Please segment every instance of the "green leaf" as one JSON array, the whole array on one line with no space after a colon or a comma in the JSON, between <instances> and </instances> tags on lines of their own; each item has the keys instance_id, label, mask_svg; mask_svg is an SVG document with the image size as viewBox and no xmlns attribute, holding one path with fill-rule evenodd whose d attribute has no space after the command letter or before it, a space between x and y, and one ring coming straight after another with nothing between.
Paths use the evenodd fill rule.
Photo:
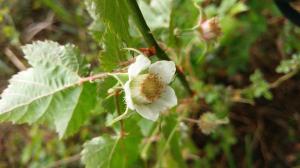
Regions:
<instances>
[{"instance_id":1,"label":"green leaf","mask_svg":"<svg viewBox=\"0 0 300 168\"><path fill-rule=\"evenodd\" d=\"M126 134L124 137L117 136L111 137L107 135L95 138L90 141L86 142L83 146L84 148L81 154L83 163L85 164L86 168L106 168L110 167L115 168L113 167L119 168L136 167L136 165L141 165L139 155L139 144L141 143L142 137L139 128L136 124L137 123L135 119L130 118L125 120L124 127Z\"/></svg>"},{"instance_id":2,"label":"green leaf","mask_svg":"<svg viewBox=\"0 0 300 168\"><path fill-rule=\"evenodd\" d=\"M114 33L109 30L107 30L104 35L104 52L103 51L100 57L101 62L100 63L104 70L110 71L117 67L118 67L119 63L126 60L126 57L124 56L124 52L121 51L122 46L121 45L121 41Z\"/></svg>"},{"instance_id":3,"label":"green leaf","mask_svg":"<svg viewBox=\"0 0 300 168\"><path fill-rule=\"evenodd\" d=\"M86 8L93 20L93 22L89 28L91 33L93 37L98 43L101 42L103 43L103 49L104 49L101 53L100 58L100 62L103 70L110 71L118 67L121 62L126 60L126 57L122 48L124 48L124 42L128 43L132 40L129 39L129 31L128 16L129 14L127 5L124 0L85 0Z\"/></svg>"},{"instance_id":4,"label":"green leaf","mask_svg":"<svg viewBox=\"0 0 300 168\"><path fill-rule=\"evenodd\" d=\"M168 28L170 23L171 18L172 0L151 0L150 4L147 3L146 0L137 1L139 2L139 5L147 23L151 29L152 30L158 29L161 28Z\"/></svg>"},{"instance_id":5,"label":"green leaf","mask_svg":"<svg viewBox=\"0 0 300 168\"><path fill-rule=\"evenodd\" d=\"M124 0L94 0L97 6L97 10L100 16L100 17L109 29L113 32L117 34L122 40L128 41L129 39L129 26L128 22L129 12L127 4Z\"/></svg>"},{"instance_id":6,"label":"green leaf","mask_svg":"<svg viewBox=\"0 0 300 168\"><path fill-rule=\"evenodd\" d=\"M110 167L110 161L111 161L114 150L114 146L118 143L117 142L116 140L111 138L108 136L101 136L103 137L99 137L92 139L92 140L85 143L84 145L84 149L81 154L82 154L82 160L86 167L87 168L103 168Z\"/></svg>"},{"instance_id":7,"label":"green leaf","mask_svg":"<svg viewBox=\"0 0 300 168\"><path fill-rule=\"evenodd\" d=\"M88 83L81 84L81 78L78 73L79 73L81 68L78 55L72 49L71 45L61 46L54 42L46 41L44 42L38 42L25 46L23 49L26 55L25 57L33 67L19 73L13 76L7 89L2 93L0 103L0 121L11 121L15 123L27 123L32 124L36 122L46 122L52 125L54 125L60 137L71 135L77 131L80 126L84 123L95 104L96 97L95 92L95 85Z\"/></svg>"},{"instance_id":8,"label":"green leaf","mask_svg":"<svg viewBox=\"0 0 300 168\"><path fill-rule=\"evenodd\" d=\"M90 34L97 43L100 43L102 41L103 35L105 31L105 26L103 22L101 20L100 16L97 11L98 11L95 1L96 0L86 0L84 1L86 9L90 16L93 20L91 24L89 25L88 29Z\"/></svg>"},{"instance_id":9,"label":"green leaf","mask_svg":"<svg viewBox=\"0 0 300 168\"><path fill-rule=\"evenodd\" d=\"M261 71L257 70L250 76L250 80L252 83L248 88L244 89L243 94L245 94L245 96L251 100L251 99L263 97L269 100L273 99L271 98L273 97L271 91L270 93L270 88L269 83L265 80Z\"/></svg>"},{"instance_id":10,"label":"green leaf","mask_svg":"<svg viewBox=\"0 0 300 168\"><path fill-rule=\"evenodd\" d=\"M163 134L166 140L167 141L165 142L170 144L165 144L165 146L169 146L169 149L172 156L175 162L177 163L178 167L183 168L187 167L185 163L184 159L181 153L182 145L180 134L180 133L178 130L178 119L177 121L178 116L176 115L169 115L171 116L167 116L165 119L166 124L162 131L163 131Z\"/></svg>"},{"instance_id":11,"label":"green leaf","mask_svg":"<svg viewBox=\"0 0 300 168\"><path fill-rule=\"evenodd\" d=\"M22 48L23 53L24 51L25 57L31 66L32 65L33 67L38 66L42 66L44 67L56 65L63 67L69 70L78 74L83 71L82 67L84 67L83 64L83 57L81 57L79 53L77 47L76 49L74 45L69 44L62 46L55 42L51 41L38 41L31 44L29 44L23 47Z\"/></svg>"},{"instance_id":12,"label":"green leaf","mask_svg":"<svg viewBox=\"0 0 300 168\"><path fill-rule=\"evenodd\" d=\"M280 65L276 68L276 72L281 73L285 73L285 74L290 72L295 71L300 69L300 54L296 55L293 55L292 58L284 60L281 61Z\"/></svg>"}]
</instances>

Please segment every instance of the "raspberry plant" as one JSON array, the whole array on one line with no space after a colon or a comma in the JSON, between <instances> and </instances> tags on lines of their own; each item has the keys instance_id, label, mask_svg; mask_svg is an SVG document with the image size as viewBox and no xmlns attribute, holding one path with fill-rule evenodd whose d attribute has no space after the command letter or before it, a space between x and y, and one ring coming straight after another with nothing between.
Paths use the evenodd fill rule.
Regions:
<instances>
[{"instance_id":1,"label":"raspberry plant","mask_svg":"<svg viewBox=\"0 0 300 168\"><path fill-rule=\"evenodd\" d=\"M230 126L229 115L232 106L236 103L245 103L254 105L257 98L272 99L272 90L297 74L300 68L299 55L295 54L291 59L283 60L276 70L283 75L270 83L265 79L263 73L258 70L249 77L250 83L248 87L242 88L236 88L215 83L209 83L209 73L216 74L210 69L204 73L201 68L212 60L218 65L218 49L235 42L230 39L237 29L237 15L249 10L245 2L234 0L222 1L218 9L213 7L204 9L199 6L202 2L196 0L188 2L169 0L85 0L84 4L92 20L88 28L89 33L100 52L93 53L99 60L100 65L95 67L87 55L72 44L60 44L51 40L37 41L25 45L21 49L30 67L12 76L7 87L1 95L0 104L0 122L6 122L10 121L16 124L44 125L55 130L62 141L77 133L95 117L101 118L101 128L107 129L84 143L80 156L83 163L87 168L98 168L141 167L149 165L153 167L189 167L187 160L191 159L193 166L205 166L210 160L206 160L202 163L193 158L195 150L195 144L190 141L188 133L193 124L197 125L203 133L218 139L224 139L221 148L229 158L229 167L235 167L229 148L236 140L231 138L232 132L225 128ZM246 56L245 52L240 52L241 48L246 49L265 28L261 26L254 30L252 38L242 41L235 49L234 45L227 52L232 53L238 52L243 55L238 59L232 58L228 59L228 73L234 73L245 70ZM252 31L249 25L257 23L259 19L252 17L251 13L249 17L252 23L243 23L244 28L248 31ZM214 158L220 151L214 148L209 144L204 151L214 151L209 155ZM176 9L183 13L188 9L190 18L183 18L177 14ZM191 58L191 53L195 53Z\"/></svg>"}]
</instances>

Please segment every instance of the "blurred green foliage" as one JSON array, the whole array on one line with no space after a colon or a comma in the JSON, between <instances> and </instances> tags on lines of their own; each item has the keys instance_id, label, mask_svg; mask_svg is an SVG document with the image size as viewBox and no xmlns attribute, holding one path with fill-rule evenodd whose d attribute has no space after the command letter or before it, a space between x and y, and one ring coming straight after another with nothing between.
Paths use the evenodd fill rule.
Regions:
<instances>
[{"instance_id":1,"label":"blurred green foliage","mask_svg":"<svg viewBox=\"0 0 300 168\"><path fill-rule=\"evenodd\" d=\"M270 40L280 40L282 44L281 52L287 57L279 65L276 71L284 74L299 70L299 51L300 47L299 40L300 29L288 23L276 22L281 15L271 1L264 1L254 0L248 1L228 0L224 1L186 0L139 0L139 4L145 18L155 37L175 62L183 68L197 94L186 106L182 103L184 110L173 109L163 115L159 122L154 123L146 120L135 114L132 115L122 123L118 123L111 127L106 126L107 122L119 115L114 103L117 99L121 104L121 112L126 108L121 94L118 98L108 92L117 83L111 78L101 81L98 85L96 106L84 127L74 136L64 141L59 141L54 133L46 129L34 126L25 133L17 129L17 134L26 134L28 140L20 138L15 142L6 142L10 147L22 142L24 146L19 147L19 153L0 158L0 167L30 167L34 168L51 166L59 161L68 161L69 157L80 153L83 148L83 155L82 162L88 167L141 167L168 167L172 168L197 167L252 167L273 166L279 162L279 168L288 165L286 161L276 161L276 157L268 161L255 156L261 152L253 146L261 141L259 133L248 132L244 133L240 123L222 126L209 136L205 136L201 134L198 124L180 121L184 118L193 118L197 120L203 112L211 111L221 118L229 116L233 113L235 86L239 90L238 101L253 104L257 100L270 100L274 98L270 88L270 84L263 73L263 66L261 71L251 64L253 53L262 44L256 44L264 35L273 31L271 25L280 26L279 33ZM0 78L17 70L5 56L4 50L6 46L19 48L22 44L32 41L24 41L23 36L27 35L25 30L32 24L41 22L45 19L48 13L54 13L55 19L51 26L40 31L32 40L48 39L74 43L82 49L94 73L122 68L121 64L132 57L133 53L129 53L122 48L136 48L147 47L130 18L126 0L89 0L81 1L77 0L55 1L48 0L20 1L0 0ZM190 29L201 22L201 13L203 19L217 16L220 20L223 35L216 41L207 44L200 39L199 31ZM187 94L177 80L173 84L178 96L183 101ZM78 159L71 162L66 162L58 167L83 167ZM299 160L299 153L296 159L289 165L296 165ZM293 136L289 142L297 142L298 138ZM287 129L295 129L287 121ZM240 116L242 121L249 122L244 116ZM5 136L0 134L0 139L5 141ZM8 158L19 158L10 162ZM25 62L23 58L19 57L21 61ZM238 80L239 75L243 78Z\"/></svg>"}]
</instances>

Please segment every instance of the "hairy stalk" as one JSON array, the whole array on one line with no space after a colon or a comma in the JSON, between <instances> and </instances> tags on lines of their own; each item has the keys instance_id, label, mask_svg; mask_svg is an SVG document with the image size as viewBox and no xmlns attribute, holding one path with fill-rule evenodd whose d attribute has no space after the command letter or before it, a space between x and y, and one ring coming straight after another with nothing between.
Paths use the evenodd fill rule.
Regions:
<instances>
[{"instance_id":1,"label":"hairy stalk","mask_svg":"<svg viewBox=\"0 0 300 168\"><path fill-rule=\"evenodd\" d=\"M120 82L120 80L117 76L117 75L121 75L126 73L100 73L98 74L86 77L81 78L78 82L78 84L81 84L87 82L92 82L99 79L103 79L108 77L111 76L115 78ZM124 84L122 83L121 83L122 85Z\"/></svg>"},{"instance_id":2,"label":"hairy stalk","mask_svg":"<svg viewBox=\"0 0 300 168\"><path fill-rule=\"evenodd\" d=\"M61 167L66 166L69 164L76 162L80 162L79 161L81 157L81 154L77 154L63 159L61 160L59 160L51 164L52 165L44 166L47 168L57 168Z\"/></svg>"},{"instance_id":3,"label":"hairy stalk","mask_svg":"<svg viewBox=\"0 0 300 168\"><path fill-rule=\"evenodd\" d=\"M154 47L156 50L157 57L162 60L170 60L170 59L166 53L158 44L153 35L144 18L138 5L136 0L127 0L129 8L130 8L133 19L135 23L142 35L149 47ZM193 92L184 74L181 69L177 67L176 69L177 69L178 78L179 78L182 84L190 95L193 95Z\"/></svg>"}]
</instances>

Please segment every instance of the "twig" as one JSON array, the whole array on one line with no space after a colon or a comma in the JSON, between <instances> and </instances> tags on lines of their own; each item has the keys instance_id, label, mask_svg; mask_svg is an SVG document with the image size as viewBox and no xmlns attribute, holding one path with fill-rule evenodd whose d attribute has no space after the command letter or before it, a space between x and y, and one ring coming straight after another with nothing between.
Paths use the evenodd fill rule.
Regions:
<instances>
[{"instance_id":1,"label":"twig","mask_svg":"<svg viewBox=\"0 0 300 168\"><path fill-rule=\"evenodd\" d=\"M156 51L157 57L162 60L171 60L165 52L158 44L153 35L145 20L139 7L136 0L127 0L129 8L130 8L133 19L136 25L143 36L145 40L149 47L154 47ZM182 84L190 95L192 96L194 93L191 88L182 70L177 66L177 71L178 77L180 80Z\"/></svg>"},{"instance_id":2,"label":"twig","mask_svg":"<svg viewBox=\"0 0 300 168\"><path fill-rule=\"evenodd\" d=\"M61 167L68 164L79 161L81 157L81 154L76 154L76 155L66 158L63 159L55 162L48 166L45 167L47 168L56 168Z\"/></svg>"},{"instance_id":3,"label":"twig","mask_svg":"<svg viewBox=\"0 0 300 168\"><path fill-rule=\"evenodd\" d=\"M298 73L298 70L293 70L295 71L292 71L286 74L279 78L275 81L271 83L269 87L272 89L273 89L281 85L282 83L291 78Z\"/></svg>"},{"instance_id":4,"label":"twig","mask_svg":"<svg viewBox=\"0 0 300 168\"><path fill-rule=\"evenodd\" d=\"M16 67L20 70L22 71L23 70L27 69L26 67L13 52L10 48L6 47L8 48L5 48L4 52L5 54L8 58L15 66Z\"/></svg>"},{"instance_id":5,"label":"twig","mask_svg":"<svg viewBox=\"0 0 300 168\"><path fill-rule=\"evenodd\" d=\"M199 124L199 120L188 118L183 118L180 120L192 123Z\"/></svg>"},{"instance_id":6,"label":"twig","mask_svg":"<svg viewBox=\"0 0 300 168\"><path fill-rule=\"evenodd\" d=\"M116 75L121 75L126 73L119 73L115 72L117 73L101 73L94 75L86 77L81 78L78 83L79 84L81 84L87 82L92 82L99 79L103 79L109 77L107 76L111 76L116 77Z\"/></svg>"}]
</instances>

